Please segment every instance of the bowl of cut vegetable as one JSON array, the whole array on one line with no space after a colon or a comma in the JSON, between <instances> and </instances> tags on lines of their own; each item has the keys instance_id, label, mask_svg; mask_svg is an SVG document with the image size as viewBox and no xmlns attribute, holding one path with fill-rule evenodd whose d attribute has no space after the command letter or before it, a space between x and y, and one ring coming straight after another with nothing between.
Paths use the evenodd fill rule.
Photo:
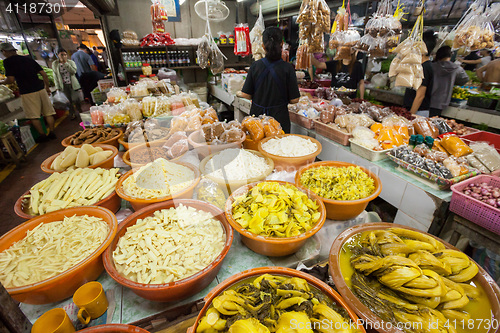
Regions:
<instances>
[{"instance_id":1,"label":"bowl of cut vegetable","mask_svg":"<svg viewBox=\"0 0 500 333\"><path fill-rule=\"evenodd\" d=\"M280 267L260 267L238 273L228 278L212 290L205 298L205 304L195 321L194 325L187 329L187 333L242 332L308 332L312 333L329 332L341 332L364 333L365 331L354 311L350 308L338 293L325 283L309 274L292 269Z\"/></svg>"},{"instance_id":2,"label":"bowl of cut vegetable","mask_svg":"<svg viewBox=\"0 0 500 333\"><path fill-rule=\"evenodd\" d=\"M79 287L87 282L97 279L104 269L101 255L114 238L117 228L117 220L115 216L110 210L95 206L88 206L59 210L36 217L16 227L0 238L0 281L5 287L8 293L17 301L30 304L45 304L60 301L71 296Z\"/></svg>"},{"instance_id":3,"label":"bowl of cut vegetable","mask_svg":"<svg viewBox=\"0 0 500 333\"><path fill-rule=\"evenodd\" d=\"M94 169L88 168L79 168L58 173L53 173L46 179L36 184L19 197L15 204L14 209L15 213L20 217L26 219L30 219L40 215L62 209L74 207L93 205L103 207L115 212L119 211L121 204L121 199L115 191L115 187L121 175L117 168L109 169L98 168Z\"/></svg>"},{"instance_id":4,"label":"bowl of cut vegetable","mask_svg":"<svg viewBox=\"0 0 500 333\"><path fill-rule=\"evenodd\" d=\"M118 283L146 299L159 302L178 301L194 295L204 289L215 279L225 257L231 246L233 238L233 231L222 210L208 203L190 199L178 199L154 204L144 208L127 217L120 225L115 238L103 255L104 266L109 275Z\"/></svg>"},{"instance_id":5,"label":"bowl of cut vegetable","mask_svg":"<svg viewBox=\"0 0 500 333\"><path fill-rule=\"evenodd\" d=\"M74 134L67 137L60 142L65 147L70 146L80 147L85 143L93 145L96 144L108 144L119 148L118 139L122 136L123 132L120 128L98 127L94 128L88 128L82 131L79 131Z\"/></svg>"},{"instance_id":6,"label":"bowl of cut vegetable","mask_svg":"<svg viewBox=\"0 0 500 333\"><path fill-rule=\"evenodd\" d=\"M97 144L93 145L85 144L78 148L69 145L64 151L51 156L42 162L41 167L42 171L49 173L60 172L74 168L102 168L109 169L114 167L114 159L118 153L118 149L114 146L103 144Z\"/></svg>"},{"instance_id":7,"label":"bowl of cut vegetable","mask_svg":"<svg viewBox=\"0 0 500 333\"><path fill-rule=\"evenodd\" d=\"M327 218L333 220L346 220L351 219L357 216L367 207L368 203L379 195L382 189L382 185L380 180L375 174L364 168L351 163L334 161L325 161L321 162L316 162L303 167L297 171L295 178L295 185L306 188L318 195L325 205Z\"/></svg>"},{"instance_id":8,"label":"bowl of cut vegetable","mask_svg":"<svg viewBox=\"0 0 500 333\"><path fill-rule=\"evenodd\" d=\"M310 191L297 187L292 183L281 181L262 181L243 186L233 192L226 202L225 213L230 224L241 236L242 242L254 252L268 256L283 256L295 253L305 244L307 240L320 230L326 219L325 207L319 197Z\"/></svg>"}]
</instances>

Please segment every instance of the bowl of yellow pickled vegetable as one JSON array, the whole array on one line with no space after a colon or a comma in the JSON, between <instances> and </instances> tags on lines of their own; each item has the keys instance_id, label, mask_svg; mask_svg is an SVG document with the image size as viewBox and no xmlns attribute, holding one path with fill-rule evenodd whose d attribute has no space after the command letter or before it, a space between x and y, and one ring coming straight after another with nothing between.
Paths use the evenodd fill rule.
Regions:
<instances>
[{"instance_id":1,"label":"bowl of yellow pickled vegetable","mask_svg":"<svg viewBox=\"0 0 500 333\"><path fill-rule=\"evenodd\" d=\"M326 218L333 220L348 220L356 217L367 207L368 203L379 195L382 189L382 185L380 179L374 174L365 168L347 162L329 161L316 162L303 167L297 171L295 178L295 184L300 187L303 187L315 193L324 203L326 210Z\"/></svg>"},{"instance_id":2,"label":"bowl of yellow pickled vegetable","mask_svg":"<svg viewBox=\"0 0 500 333\"><path fill-rule=\"evenodd\" d=\"M358 225L347 229L336 238L331 248L329 258L329 270L338 291L363 320L379 327L385 327L384 333L402 333L395 327L405 327L407 332L492 333L498 331L498 319L500 315L500 289L488 273L465 254L451 245L432 235L411 227L383 222Z\"/></svg>"},{"instance_id":3,"label":"bowl of yellow pickled vegetable","mask_svg":"<svg viewBox=\"0 0 500 333\"><path fill-rule=\"evenodd\" d=\"M280 267L261 267L244 271L230 277L211 290L205 298L205 304L192 327L188 328L187 333L208 333L229 332L234 333L305 332L314 333L327 332L364 333L365 331L354 311L348 306L339 294L325 283L309 274L292 269Z\"/></svg>"},{"instance_id":4,"label":"bowl of yellow pickled vegetable","mask_svg":"<svg viewBox=\"0 0 500 333\"><path fill-rule=\"evenodd\" d=\"M230 224L241 236L242 242L254 252L268 256L283 256L292 254L298 251L308 239L321 229L326 218L325 207L319 197L310 191L298 187L291 183L280 181L262 181L243 186L233 192L226 202L225 213Z\"/></svg>"}]
</instances>

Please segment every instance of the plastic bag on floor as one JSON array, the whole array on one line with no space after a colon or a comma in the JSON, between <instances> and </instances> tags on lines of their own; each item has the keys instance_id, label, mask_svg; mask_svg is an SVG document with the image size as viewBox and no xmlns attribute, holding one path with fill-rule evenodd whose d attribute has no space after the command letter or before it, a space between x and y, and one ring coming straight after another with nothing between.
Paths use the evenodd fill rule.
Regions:
<instances>
[{"instance_id":1,"label":"plastic bag on floor","mask_svg":"<svg viewBox=\"0 0 500 333\"><path fill-rule=\"evenodd\" d=\"M70 102L68 98L66 97L64 93L60 91L56 91L51 97L51 101L55 109L67 109L69 106Z\"/></svg>"}]
</instances>

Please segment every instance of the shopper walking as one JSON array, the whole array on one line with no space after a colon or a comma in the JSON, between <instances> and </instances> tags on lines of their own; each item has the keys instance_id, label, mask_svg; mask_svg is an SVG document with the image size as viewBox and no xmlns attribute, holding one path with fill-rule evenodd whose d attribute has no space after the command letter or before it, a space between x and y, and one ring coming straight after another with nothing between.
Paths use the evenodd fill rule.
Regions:
<instances>
[{"instance_id":1,"label":"shopper walking","mask_svg":"<svg viewBox=\"0 0 500 333\"><path fill-rule=\"evenodd\" d=\"M312 65L319 69L323 69L332 74L331 87L339 88L344 87L350 89L358 89L360 98L364 98L365 87L364 82L364 70L361 62L357 60L356 52L353 49L350 59L335 60L324 62L319 61L313 55L311 59Z\"/></svg>"},{"instance_id":2,"label":"shopper walking","mask_svg":"<svg viewBox=\"0 0 500 333\"><path fill-rule=\"evenodd\" d=\"M0 81L0 84L8 84L17 82L21 96L22 107L25 113L25 117L31 120L32 124L40 135L36 142L44 142L56 138L54 131L54 117L55 111L49 98L50 92L51 94L48 76L38 63L28 56L20 56L12 44L3 42L0 46L0 50L5 58L3 62L5 70L6 79ZM48 137L44 132L40 118L43 115L50 131ZM38 78L38 74L42 75L43 81Z\"/></svg>"},{"instance_id":3,"label":"shopper walking","mask_svg":"<svg viewBox=\"0 0 500 333\"><path fill-rule=\"evenodd\" d=\"M236 94L242 98L252 99L252 103L250 113L254 115L260 115L265 114L273 117L280 123L283 130L286 134L290 132L291 125L287 107L289 103L297 103L300 96L295 71L292 65L283 61L281 57L283 36L281 30L276 27L267 27L263 34L263 46L266 52L265 58L258 60L252 64L249 71L242 90Z\"/></svg>"},{"instance_id":4,"label":"shopper walking","mask_svg":"<svg viewBox=\"0 0 500 333\"><path fill-rule=\"evenodd\" d=\"M91 57L87 52L88 47L84 44L80 44L78 51L73 54L71 58L75 63L77 67L77 77L79 80L83 73L86 73L97 70L97 68L93 61Z\"/></svg>"},{"instance_id":5,"label":"shopper walking","mask_svg":"<svg viewBox=\"0 0 500 333\"><path fill-rule=\"evenodd\" d=\"M430 54L435 47L437 42L437 40L432 30L428 30L423 33L423 40L426 45L428 52L427 54L422 56L422 64L424 77L421 86L416 90L410 88L406 88L404 98L404 107L410 111L413 114L429 117L429 113L433 83L433 72L430 58Z\"/></svg>"},{"instance_id":6,"label":"shopper walking","mask_svg":"<svg viewBox=\"0 0 500 333\"><path fill-rule=\"evenodd\" d=\"M78 116L81 111L80 85L76 76L77 68L76 63L68 58L67 50L59 49L57 54L59 58L53 62L52 67L54 74L54 81L57 90L64 93L70 102L69 108L70 118L72 120L76 119L77 115L75 111L75 106L78 111Z\"/></svg>"},{"instance_id":7,"label":"shopper walking","mask_svg":"<svg viewBox=\"0 0 500 333\"><path fill-rule=\"evenodd\" d=\"M450 46L443 46L437 50L435 60L432 64L433 76L433 81L429 116L441 116L442 110L448 106L450 102L454 85L462 85L469 81L469 77L462 67L452 62L451 61L452 52Z\"/></svg>"}]
</instances>

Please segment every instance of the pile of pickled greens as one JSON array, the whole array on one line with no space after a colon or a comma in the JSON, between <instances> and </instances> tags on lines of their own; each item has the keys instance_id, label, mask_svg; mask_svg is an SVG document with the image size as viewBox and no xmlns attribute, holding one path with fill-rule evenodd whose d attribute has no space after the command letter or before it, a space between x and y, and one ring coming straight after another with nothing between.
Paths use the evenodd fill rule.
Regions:
<instances>
[{"instance_id":1,"label":"pile of pickled greens","mask_svg":"<svg viewBox=\"0 0 500 333\"><path fill-rule=\"evenodd\" d=\"M374 180L358 166L339 167L325 166L313 168L305 170L300 177L300 183L307 188L323 198L334 200L342 200L342 201L363 199L374 193L375 189Z\"/></svg>"},{"instance_id":2,"label":"pile of pickled greens","mask_svg":"<svg viewBox=\"0 0 500 333\"><path fill-rule=\"evenodd\" d=\"M325 296L318 291L312 290L307 281L301 278L280 276L264 274L247 283L241 284L225 291L213 299L212 304L198 324L196 333L221 332L237 333L302 332L335 332L329 327L343 326L342 332L357 332L356 324L351 324L346 310L335 305Z\"/></svg>"},{"instance_id":3,"label":"pile of pickled greens","mask_svg":"<svg viewBox=\"0 0 500 333\"><path fill-rule=\"evenodd\" d=\"M421 323L423 332L456 332L452 326L446 327L447 320L467 321L472 318L469 313L463 309L469 302L474 302L482 292L469 282L478 272L478 267L468 256L459 251L448 249L438 240L422 233L400 228L390 228L385 230L376 230L361 234L358 244L351 248L353 254L350 262L355 271L351 279L353 292L364 305L385 321L393 323Z\"/></svg>"},{"instance_id":4,"label":"pile of pickled greens","mask_svg":"<svg viewBox=\"0 0 500 333\"><path fill-rule=\"evenodd\" d=\"M291 237L299 235L308 231L318 222L321 216L318 203L309 198L307 194L291 184L281 184L277 182L261 182L252 188L245 194L236 198L232 206L232 212L234 220L241 225L241 227L255 234L270 237Z\"/></svg>"}]
</instances>

